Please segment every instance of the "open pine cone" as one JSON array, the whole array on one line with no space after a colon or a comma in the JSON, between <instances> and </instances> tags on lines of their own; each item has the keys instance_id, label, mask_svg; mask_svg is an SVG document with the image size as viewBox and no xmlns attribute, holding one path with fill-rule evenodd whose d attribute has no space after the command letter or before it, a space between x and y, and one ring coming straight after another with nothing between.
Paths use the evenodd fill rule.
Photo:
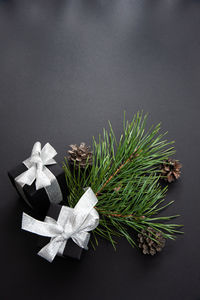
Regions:
<instances>
[{"instance_id":1,"label":"open pine cone","mask_svg":"<svg viewBox=\"0 0 200 300\"><path fill-rule=\"evenodd\" d=\"M154 229L150 227L148 227L147 230L145 230L143 229L138 235L139 248L141 248L144 255L145 254L149 254L154 255L158 252L161 252L163 247L165 246L165 242L166 242L165 238L164 238L162 233L157 231ZM156 240L157 241L155 241L151 239L152 237Z\"/></svg>"},{"instance_id":2,"label":"open pine cone","mask_svg":"<svg viewBox=\"0 0 200 300\"><path fill-rule=\"evenodd\" d=\"M67 151L69 155L68 158L70 163L74 165L75 162L75 166L77 169L80 165L81 168L85 168L87 164L92 165L92 161L93 157L92 151L91 151L89 146L86 146L86 144L82 142L80 145L80 146L75 145L77 144L73 144L69 146L73 149Z\"/></svg>"},{"instance_id":3,"label":"open pine cone","mask_svg":"<svg viewBox=\"0 0 200 300\"><path fill-rule=\"evenodd\" d=\"M176 160L172 159L169 159L165 161L164 162L161 166L161 170L162 174L164 177L165 181L168 181L170 183L176 180L180 177L181 172L180 170L182 166L180 162Z\"/></svg>"}]
</instances>

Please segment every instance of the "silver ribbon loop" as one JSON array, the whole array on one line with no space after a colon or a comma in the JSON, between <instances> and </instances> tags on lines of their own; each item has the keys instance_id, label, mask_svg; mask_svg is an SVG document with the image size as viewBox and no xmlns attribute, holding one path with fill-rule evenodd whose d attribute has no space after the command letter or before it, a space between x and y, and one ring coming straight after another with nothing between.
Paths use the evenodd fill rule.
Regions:
<instances>
[{"instance_id":1,"label":"silver ribbon loop","mask_svg":"<svg viewBox=\"0 0 200 300\"><path fill-rule=\"evenodd\" d=\"M71 208L66 206L62 206L61 210L57 221L49 217L45 218L44 222L39 221L24 213L22 219L22 229L39 235L49 237L51 238L50 242L39 251L38 254L50 262L52 262L56 255L62 255L66 245L68 239L71 238L78 246L87 250L90 237L90 233L87 231L92 231L98 226L99 222L99 217L98 213L94 208L94 207L98 201L94 193L91 188L88 188L78 202L74 208Z\"/></svg>"},{"instance_id":2,"label":"silver ribbon loop","mask_svg":"<svg viewBox=\"0 0 200 300\"><path fill-rule=\"evenodd\" d=\"M36 190L43 188L45 188L46 191L50 200L50 202L59 203L62 201L62 193L59 185L56 178L50 170L45 166L56 164L56 162L53 158L55 157L57 153L55 149L47 142L43 148L41 148L41 142L36 142L33 147L30 157L22 162L27 168L28 170L24 172L15 178L16 184L18 189L24 198L26 198L21 188L25 185L32 185L35 180Z\"/></svg>"}]
</instances>

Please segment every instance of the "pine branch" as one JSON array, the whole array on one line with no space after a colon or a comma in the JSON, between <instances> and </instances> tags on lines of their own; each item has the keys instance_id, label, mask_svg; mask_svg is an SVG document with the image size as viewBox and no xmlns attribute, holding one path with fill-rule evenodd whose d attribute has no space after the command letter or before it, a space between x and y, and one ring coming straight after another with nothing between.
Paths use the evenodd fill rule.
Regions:
<instances>
[{"instance_id":1,"label":"pine branch","mask_svg":"<svg viewBox=\"0 0 200 300\"><path fill-rule=\"evenodd\" d=\"M159 185L160 173L160 164L169 157L175 153L173 143L164 139L166 134L160 133L160 124L151 128L146 132L146 126L147 114L143 117L142 113L137 113L130 123L124 119L123 128L123 132L118 143L111 125L109 122L109 130L103 130L103 136L99 135L98 142L93 138L93 165L90 167L88 163L83 171L81 168L71 170L66 158L64 166L67 184L69 189L69 204L73 207L77 202L83 193L83 188L90 186L96 194L98 198L98 203L96 207L100 215L100 224L94 231L95 240L97 245L97 235L107 238L115 248L114 236L125 236L129 243L134 247L135 243L130 233L129 228L131 228L138 232L150 226L163 233L166 238L174 239L178 225L174 224L166 224L166 221L170 221L174 216L160 217L155 217L161 210L172 204L172 201L164 205L167 187L163 188Z\"/></svg>"}]
</instances>

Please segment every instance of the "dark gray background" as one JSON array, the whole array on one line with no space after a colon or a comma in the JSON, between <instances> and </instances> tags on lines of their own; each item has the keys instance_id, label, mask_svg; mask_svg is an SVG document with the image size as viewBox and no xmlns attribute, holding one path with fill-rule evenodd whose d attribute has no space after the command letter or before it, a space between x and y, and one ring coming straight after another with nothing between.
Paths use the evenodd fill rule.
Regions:
<instances>
[{"instance_id":1,"label":"dark gray background","mask_svg":"<svg viewBox=\"0 0 200 300\"><path fill-rule=\"evenodd\" d=\"M89 299L134 299L195 300L200 299L200 243L199 152L200 66L200 1L190 0L70 0L5 0L0 2L0 125L1 157L0 180L1 199L0 203L1 257L1 276L0 299ZM24 208L7 178L6 172L29 155L33 143L38 139L44 144L47 140L59 151L58 160L62 160L70 143L91 142L93 135L97 136L110 119L118 136L122 128L123 111L127 110L127 116L130 120L134 113L142 109L150 114L149 123L157 123L162 121L163 130L169 132L168 139L176 140L177 158L183 162L184 173L180 181L170 187L167 200L175 200L174 205L166 210L166 214L182 214L177 222L184 225L185 236L179 236L175 242L169 241L161 254L156 257L143 256L138 250L132 249L126 241L121 238L116 253L110 244L105 241L101 242L95 253L91 248L80 262L58 259L51 265L36 255L36 236L20 231L21 213Z\"/></svg>"}]
</instances>

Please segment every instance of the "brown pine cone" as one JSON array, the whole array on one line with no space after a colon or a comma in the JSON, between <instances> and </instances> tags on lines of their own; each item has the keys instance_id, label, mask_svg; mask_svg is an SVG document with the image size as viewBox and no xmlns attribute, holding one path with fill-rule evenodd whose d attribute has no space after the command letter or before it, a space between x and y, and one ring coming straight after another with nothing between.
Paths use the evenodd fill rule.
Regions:
<instances>
[{"instance_id":1,"label":"brown pine cone","mask_svg":"<svg viewBox=\"0 0 200 300\"><path fill-rule=\"evenodd\" d=\"M161 170L163 177L164 175L164 180L169 182L170 183L176 180L180 177L181 172L180 170L182 167L181 163L177 160L171 159L169 159L165 161L164 162L161 166Z\"/></svg>"},{"instance_id":2,"label":"brown pine cone","mask_svg":"<svg viewBox=\"0 0 200 300\"><path fill-rule=\"evenodd\" d=\"M147 254L154 255L158 252L161 252L165 245L166 241L166 240L163 236L163 234L150 227L148 227L147 230L145 230L143 229L138 235L139 248L141 248L143 253L143 254ZM156 241L152 240L153 237Z\"/></svg>"},{"instance_id":3,"label":"brown pine cone","mask_svg":"<svg viewBox=\"0 0 200 300\"><path fill-rule=\"evenodd\" d=\"M69 155L68 158L70 163L74 165L75 162L75 166L77 169L80 165L81 168L85 168L87 164L90 165L92 165L93 156L92 151L91 151L89 146L86 146L86 144L82 142L79 147L76 144L73 144L69 146L73 149L67 151Z\"/></svg>"}]
</instances>

